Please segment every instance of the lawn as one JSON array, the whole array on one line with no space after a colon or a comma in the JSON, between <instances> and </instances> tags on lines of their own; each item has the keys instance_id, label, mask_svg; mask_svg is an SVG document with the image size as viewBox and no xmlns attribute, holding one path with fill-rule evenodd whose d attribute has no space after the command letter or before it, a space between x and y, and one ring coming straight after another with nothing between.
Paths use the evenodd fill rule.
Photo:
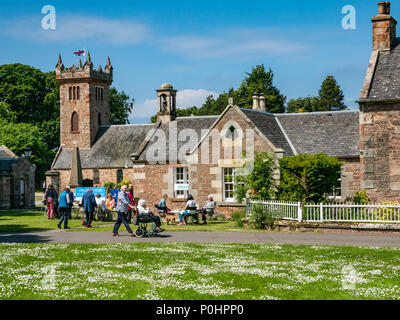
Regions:
<instances>
[{"instance_id":1,"label":"lawn","mask_svg":"<svg viewBox=\"0 0 400 320\"><path fill-rule=\"evenodd\" d=\"M45 230L57 229L58 219L52 220L48 220L45 212L35 211L0 211L0 232L25 232ZM69 220L69 227L74 228L82 227L80 219L76 219L72 220ZM103 225L108 223L97 223L96 221L95 225Z\"/></svg>"},{"instance_id":2,"label":"lawn","mask_svg":"<svg viewBox=\"0 0 400 320\"><path fill-rule=\"evenodd\" d=\"M249 299L253 300L292 299L400 299L400 251L395 249L373 248L306 246L251 244L140 244L79 245L23 244L0 244L0 299L59 299L63 300L96 299L129 299L140 300L163 299L182 300L213 299Z\"/></svg>"}]
</instances>

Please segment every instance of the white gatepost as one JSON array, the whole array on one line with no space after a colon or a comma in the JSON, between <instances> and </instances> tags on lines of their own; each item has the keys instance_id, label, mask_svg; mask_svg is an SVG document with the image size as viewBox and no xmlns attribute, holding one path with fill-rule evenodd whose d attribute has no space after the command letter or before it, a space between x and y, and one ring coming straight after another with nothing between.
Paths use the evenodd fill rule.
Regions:
<instances>
[{"instance_id":1,"label":"white gatepost","mask_svg":"<svg viewBox=\"0 0 400 320\"><path fill-rule=\"evenodd\" d=\"M320 203L320 221L323 222L324 222L323 211L323 205L324 204Z\"/></svg>"},{"instance_id":2,"label":"white gatepost","mask_svg":"<svg viewBox=\"0 0 400 320\"><path fill-rule=\"evenodd\" d=\"M303 212L302 203L300 202L298 202L298 222L302 222L303 220Z\"/></svg>"}]
</instances>

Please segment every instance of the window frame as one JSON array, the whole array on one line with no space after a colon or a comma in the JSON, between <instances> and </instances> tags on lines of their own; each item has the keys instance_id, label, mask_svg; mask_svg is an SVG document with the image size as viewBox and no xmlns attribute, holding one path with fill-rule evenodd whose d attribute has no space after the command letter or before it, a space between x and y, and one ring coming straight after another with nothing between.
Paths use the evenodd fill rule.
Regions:
<instances>
[{"instance_id":1,"label":"window frame","mask_svg":"<svg viewBox=\"0 0 400 320\"><path fill-rule=\"evenodd\" d=\"M188 167L175 167L173 171L174 177L174 189L173 187L174 194L174 198L180 199L184 199L188 196L189 192L190 191L176 190L176 185L179 184L189 184L189 174ZM179 173L180 176L178 180L178 173L178 171ZM183 171L181 172L179 172L179 171Z\"/></svg>"},{"instance_id":2,"label":"window frame","mask_svg":"<svg viewBox=\"0 0 400 320\"><path fill-rule=\"evenodd\" d=\"M232 167L226 167L222 168L222 183L223 195L222 193L223 202L237 202L235 195L236 188L235 185L235 179L236 171L240 168ZM232 177L232 181L226 181L226 176L230 176ZM228 197L226 196L226 192L232 193L232 197ZM227 169L228 170L229 170L233 173L230 175L226 174ZM227 184L231 186L228 191L227 189Z\"/></svg>"}]
</instances>

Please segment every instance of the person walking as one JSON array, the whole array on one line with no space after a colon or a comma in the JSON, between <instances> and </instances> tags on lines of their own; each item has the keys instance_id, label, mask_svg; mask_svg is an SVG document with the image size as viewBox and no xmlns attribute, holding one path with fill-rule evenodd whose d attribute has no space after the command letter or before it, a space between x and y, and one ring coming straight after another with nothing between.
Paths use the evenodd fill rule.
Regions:
<instances>
[{"instance_id":1,"label":"person walking","mask_svg":"<svg viewBox=\"0 0 400 320\"><path fill-rule=\"evenodd\" d=\"M135 208L136 206L136 204L133 197L134 193L133 192L133 185L131 184L128 189L127 192L127 194L131 203ZM133 211L131 208L128 212L127 217L127 221L128 219L129 225L132 221L132 215Z\"/></svg>"},{"instance_id":2,"label":"person walking","mask_svg":"<svg viewBox=\"0 0 400 320\"><path fill-rule=\"evenodd\" d=\"M68 186L65 188L68 189L69 201L70 199L68 210L68 219L72 220L72 208L74 205L74 193L72 192L70 187Z\"/></svg>"},{"instance_id":3,"label":"person walking","mask_svg":"<svg viewBox=\"0 0 400 320\"><path fill-rule=\"evenodd\" d=\"M121 191L118 196L116 211L118 212L118 216L115 224L113 230L112 236L117 237L115 236L119 236L118 231L122 223L125 227L130 237L134 237L133 231L132 230L127 219L127 214L130 209L135 209L134 205L131 202L127 193L127 186L122 186Z\"/></svg>"},{"instance_id":4,"label":"person walking","mask_svg":"<svg viewBox=\"0 0 400 320\"><path fill-rule=\"evenodd\" d=\"M82 204L86 217L86 227L91 229L94 216L94 214L96 207L96 202L94 194L92 189L88 189L86 193L83 195L82 200Z\"/></svg>"},{"instance_id":5,"label":"person walking","mask_svg":"<svg viewBox=\"0 0 400 320\"><path fill-rule=\"evenodd\" d=\"M44 179L42 186L43 192L45 194L47 189L46 182Z\"/></svg>"},{"instance_id":6,"label":"person walking","mask_svg":"<svg viewBox=\"0 0 400 320\"><path fill-rule=\"evenodd\" d=\"M70 196L69 195L70 190L67 186L64 191L60 194L59 199L59 208L61 216L61 217L57 226L60 230L63 222L64 222L64 229L70 229L68 226L68 214L70 206L71 200Z\"/></svg>"},{"instance_id":7,"label":"person walking","mask_svg":"<svg viewBox=\"0 0 400 320\"><path fill-rule=\"evenodd\" d=\"M55 208L58 197L58 194L54 188L53 185L50 184L47 189L44 196L45 203L47 207L47 211L48 219L54 219Z\"/></svg>"}]
</instances>

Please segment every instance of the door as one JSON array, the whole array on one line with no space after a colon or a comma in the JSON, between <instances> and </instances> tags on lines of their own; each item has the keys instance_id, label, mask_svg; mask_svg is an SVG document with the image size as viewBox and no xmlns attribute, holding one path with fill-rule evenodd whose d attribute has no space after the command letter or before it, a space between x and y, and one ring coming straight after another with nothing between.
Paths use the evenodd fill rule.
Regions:
<instances>
[{"instance_id":1,"label":"door","mask_svg":"<svg viewBox=\"0 0 400 320\"><path fill-rule=\"evenodd\" d=\"M20 189L19 206L21 208L25 208L25 181L24 179L20 179Z\"/></svg>"}]
</instances>

